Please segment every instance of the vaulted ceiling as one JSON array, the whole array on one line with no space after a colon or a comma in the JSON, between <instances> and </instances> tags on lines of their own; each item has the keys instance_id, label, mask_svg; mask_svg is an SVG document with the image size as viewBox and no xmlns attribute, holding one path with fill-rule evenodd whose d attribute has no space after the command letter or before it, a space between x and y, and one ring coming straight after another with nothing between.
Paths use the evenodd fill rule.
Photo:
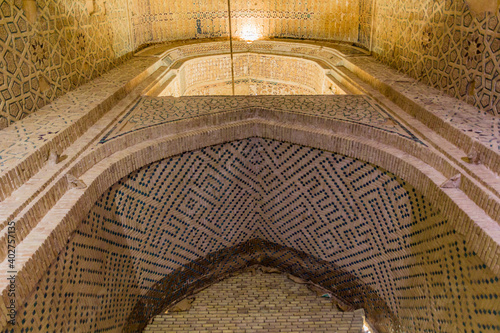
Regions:
<instances>
[{"instance_id":1,"label":"vaulted ceiling","mask_svg":"<svg viewBox=\"0 0 500 333\"><path fill-rule=\"evenodd\" d=\"M191 1L175 0L171 1L153 0L137 0L133 2L131 14L134 33L134 41L136 46L150 42L162 42L168 40L215 37L228 37L229 33L228 15L228 6L231 9L232 29L234 37L243 37L249 34L254 34L263 37L285 37L294 38L339 40L351 42L359 42L361 35L369 33L369 29L372 1L360 0L327 1L317 0L302 0L282 1L260 0L231 0L228 5L228 0L206 1L199 0ZM360 33L360 22L364 23L365 30Z\"/></svg>"},{"instance_id":2,"label":"vaulted ceiling","mask_svg":"<svg viewBox=\"0 0 500 333\"><path fill-rule=\"evenodd\" d=\"M497 115L500 110L499 64L497 59L500 54L500 29L497 0L406 1L402 0L297 0L291 1L251 0L231 0L232 35L237 38L248 36L263 38L271 37L346 41L369 49L379 60L473 105L487 113ZM229 37L228 4L226 0L203 1L199 0L82 0L78 1L60 0L0 0L0 129L29 115L61 95L98 76L130 57L133 52L144 45L174 40Z\"/></svg>"}]
</instances>

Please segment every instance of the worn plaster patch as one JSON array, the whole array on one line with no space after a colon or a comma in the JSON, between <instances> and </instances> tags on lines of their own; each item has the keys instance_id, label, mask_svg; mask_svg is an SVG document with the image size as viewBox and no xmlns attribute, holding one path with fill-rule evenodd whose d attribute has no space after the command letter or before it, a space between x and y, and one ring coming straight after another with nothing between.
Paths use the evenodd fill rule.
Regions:
<instances>
[{"instance_id":1,"label":"worn plaster patch","mask_svg":"<svg viewBox=\"0 0 500 333\"><path fill-rule=\"evenodd\" d=\"M500 5L500 0L466 0L467 5L468 3L469 8L472 12L476 14L480 14L486 12L490 12L495 13L498 9Z\"/></svg>"}]
</instances>

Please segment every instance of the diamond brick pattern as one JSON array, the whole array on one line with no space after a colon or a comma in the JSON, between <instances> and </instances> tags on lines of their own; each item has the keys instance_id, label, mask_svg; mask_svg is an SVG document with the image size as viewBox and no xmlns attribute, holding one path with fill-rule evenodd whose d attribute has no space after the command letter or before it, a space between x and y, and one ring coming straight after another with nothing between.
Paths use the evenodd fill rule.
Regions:
<instances>
[{"instance_id":1,"label":"diamond brick pattern","mask_svg":"<svg viewBox=\"0 0 500 333\"><path fill-rule=\"evenodd\" d=\"M142 129L157 125L200 116L210 114L256 108L273 110L299 114L310 114L327 119L332 119L364 125L395 134L413 141L423 144L413 133L394 118L383 108L370 97L355 95L338 95L336 96L303 96L299 97L287 96L254 96L248 97L238 96L229 98L217 96L202 97L162 98L143 97L139 99L110 131L101 139L100 143L104 143L116 137Z\"/></svg>"},{"instance_id":2,"label":"diamond brick pattern","mask_svg":"<svg viewBox=\"0 0 500 333\"><path fill-rule=\"evenodd\" d=\"M130 315L142 313L147 318L157 314L158 309L137 306L141 304L162 304L162 297L184 294L194 282L187 271L216 271L218 276L242 267L258 257L256 247L234 248L238 245L257 239L274 244L286 250L268 247L266 264L279 266L286 262L287 270L301 271L299 275L314 279L357 307L364 307L369 317L379 319L379 328L407 332L471 332L479 327L482 332L497 332L500 328L499 280L466 245L463 237L456 234L437 210L409 185L395 176L370 164L337 154L282 142L256 138L250 138L186 153L143 167L112 186L95 205L41 281L19 314L17 331L115 331L124 328ZM159 283L175 272L175 277L164 290ZM386 306L375 306L367 300L381 298ZM223 257L216 254L225 250L236 249ZM297 256L297 251L308 254L310 258ZM391 313L397 314L400 323L395 322ZM165 295L157 299L149 294ZM336 270L334 279L327 276Z\"/></svg>"}]
</instances>

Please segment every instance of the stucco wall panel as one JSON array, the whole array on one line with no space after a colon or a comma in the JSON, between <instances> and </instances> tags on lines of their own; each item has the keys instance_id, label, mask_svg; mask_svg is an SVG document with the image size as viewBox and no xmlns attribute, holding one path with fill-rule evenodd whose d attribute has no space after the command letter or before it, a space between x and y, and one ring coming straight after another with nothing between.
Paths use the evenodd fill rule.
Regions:
<instances>
[{"instance_id":1,"label":"stucco wall panel","mask_svg":"<svg viewBox=\"0 0 500 333\"><path fill-rule=\"evenodd\" d=\"M410 1L396 0L377 0L376 5L373 41L373 50L378 59L419 80L452 96L468 102L484 112L496 115L500 113L498 58L500 51L500 41L498 37L500 30L498 5L492 6L492 1L472 1L468 4L462 0L433 1L429 0Z\"/></svg>"}]
</instances>

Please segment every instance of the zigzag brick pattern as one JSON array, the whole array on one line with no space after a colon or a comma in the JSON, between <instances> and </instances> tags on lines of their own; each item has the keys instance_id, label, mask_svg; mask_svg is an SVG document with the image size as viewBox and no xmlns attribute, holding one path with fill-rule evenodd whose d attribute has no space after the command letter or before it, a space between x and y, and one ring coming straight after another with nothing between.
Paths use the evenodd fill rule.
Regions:
<instances>
[{"instance_id":1,"label":"zigzag brick pattern","mask_svg":"<svg viewBox=\"0 0 500 333\"><path fill-rule=\"evenodd\" d=\"M205 269L216 270L219 275L239 269L256 258L251 246L241 249L236 245L255 240L273 243L285 250L274 252L274 260L267 260L266 264L278 266L287 261L287 270L311 271L314 279L357 308L365 307L368 317L377 319L376 325L380 331L433 332L499 332L500 325L499 281L451 228L447 220L411 186L395 176L371 164L342 155L287 143L257 138L250 138L186 153L145 166L121 180L104 193L42 279L18 316L18 326L9 332L95 331L101 332L122 330L140 302L161 302L148 298L151 293L184 294L193 282L190 276ZM390 310L372 306L366 301L380 296ZM158 289L160 281L169 277L173 272L177 274L167 290ZM296 250L308 254L310 259L296 257ZM224 258L213 255L231 249ZM327 277L336 268L335 280Z\"/></svg>"}]
</instances>

